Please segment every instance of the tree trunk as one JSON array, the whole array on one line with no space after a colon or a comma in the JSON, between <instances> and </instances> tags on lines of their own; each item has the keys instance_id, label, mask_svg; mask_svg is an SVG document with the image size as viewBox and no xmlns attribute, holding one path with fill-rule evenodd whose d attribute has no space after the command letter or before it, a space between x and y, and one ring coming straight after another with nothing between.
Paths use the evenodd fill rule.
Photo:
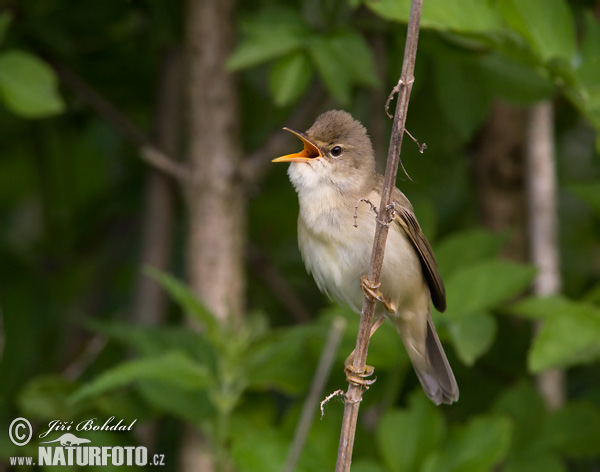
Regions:
<instances>
[{"instance_id":1,"label":"tree trunk","mask_svg":"<svg viewBox=\"0 0 600 472\"><path fill-rule=\"evenodd\" d=\"M527 140L527 189L529 213L529 242L531 262L539 269L534 284L534 291L537 295L546 296L559 293L561 289L561 284L558 239L557 187L555 169L553 106L549 100L532 107L529 118ZM537 388L550 410L556 410L565 403L565 374L563 369L549 369L538 374L536 378ZM538 332L542 322L538 321L534 327Z\"/></svg>"},{"instance_id":2,"label":"tree trunk","mask_svg":"<svg viewBox=\"0 0 600 472\"><path fill-rule=\"evenodd\" d=\"M527 260L527 237L524 178L525 167L523 155L524 149L526 116L524 110L498 101L493 107L489 119L480 136L473 159L473 171L480 217L484 226L492 231L510 231L510 239L502 255L510 259L522 261Z\"/></svg>"},{"instance_id":3,"label":"tree trunk","mask_svg":"<svg viewBox=\"0 0 600 472\"><path fill-rule=\"evenodd\" d=\"M187 8L186 46L188 122L188 158L191 170L191 181L186 193L189 211L187 257L189 280L191 286L218 317L224 320L230 316L238 319L242 316L245 287L243 269L243 257L245 226L245 199L242 185L238 178L241 156L237 95L233 76L225 68L225 62L229 55L233 44L232 0L189 0Z\"/></svg>"},{"instance_id":4,"label":"tree trunk","mask_svg":"<svg viewBox=\"0 0 600 472\"><path fill-rule=\"evenodd\" d=\"M188 161L191 171L189 182L186 189L186 197L189 213L186 261L190 286L222 322L239 322L243 315L245 286L244 273L245 219L245 197L239 176L241 155L239 132L239 111L234 77L224 67L233 45L233 0L189 0L186 7L185 60L187 68L186 84ZM215 469L214 458L207 440L189 428L185 433L180 468L185 472L210 472Z\"/></svg>"},{"instance_id":5,"label":"tree trunk","mask_svg":"<svg viewBox=\"0 0 600 472\"><path fill-rule=\"evenodd\" d=\"M174 197L171 179L151 166L148 170L146 182L145 203L142 225L140 267L132 308L132 320L139 324L157 324L163 319L166 300L165 293L158 283L143 272L144 266L151 266L163 271L167 271L171 263L172 247L172 237L174 222ZM155 138L157 146L172 157L178 156L180 139L181 73L180 55L175 51L167 51L163 58L157 90L155 118Z\"/></svg>"}]
</instances>

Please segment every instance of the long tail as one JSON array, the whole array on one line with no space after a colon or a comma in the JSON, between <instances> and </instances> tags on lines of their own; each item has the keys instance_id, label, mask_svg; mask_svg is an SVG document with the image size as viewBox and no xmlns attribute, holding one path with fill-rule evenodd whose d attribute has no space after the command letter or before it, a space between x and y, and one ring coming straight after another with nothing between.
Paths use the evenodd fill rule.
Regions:
<instances>
[{"instance_id":1,"label":"long tail","mask_svg":"<svg viewBox=\"0 0 600 472\"><path fill-rule=\"evenodd\" d=\"M439 339L430 314L427 314L427 328L424 346L422 342L415 342L415 338L410 335L402 326L397 326L415 371L426 394L437 406L442 403L451 404L459 399L459 389L453 373Z\"/></svg>"}]
</instances>

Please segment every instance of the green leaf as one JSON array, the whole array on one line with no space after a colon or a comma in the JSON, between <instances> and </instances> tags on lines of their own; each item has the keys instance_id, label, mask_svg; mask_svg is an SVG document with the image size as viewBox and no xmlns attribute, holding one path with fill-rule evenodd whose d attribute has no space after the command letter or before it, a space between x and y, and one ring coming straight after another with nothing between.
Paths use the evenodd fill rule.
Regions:
<instances>
[{"instance_id":1,"label":"green leaf","mask_svg":"<svg viewBox=\"0 0 600 472\"><path fill-rule=\"evenodd\" d=\"M456 60L446 56L439 55L434 63L436 69L434 76L436 93L439 99L439 103L448 123L452 124L460 134L463 139L468 139L482 123L488 113L492 97L479 69L475 68L472 61Z\"/></svg>"},{"instance_id":2,"label":"green leaf","mask_svg":"<svg viewBox=\"0 0 600 472\"><path fill-rule=\"evenodd\" d=\"M80 414L80 409L70 404L66 400L77 388L78 384L56 374L50 374L33 378L25 387L16 398L21 413L39 420L48 420L65 417L75 418Z\"/></svg>"},{"instance_id":3,"label":"green leaf","mask_svg":"<svg viewBox=\"0 0 600 472\"><path fill-rule=\"evenodd\" d=\"M4 102L7 107L15 113L25 118L41 118L57 114L63 111L64 104L58 92L56 75L48 65L33 55L19 50L12 50L0 53L0 100Z\"/></svg>"},{"instance_id":4,"label":"green leaf","mask_svg":"<svg viewBox=\"0 0 600 472\"><path fill-rule=\"evenodd\" d=\"M305 91L310 81L312 74L312 68L310 63L304 52L300 51L296 51L278 60L271 71L270 78L270 89L276 104L279 106L289 105L298 99Z\"/></svg>"},{"instance_id":5,"label":"green leaf","mask_svg":"<svg viewBox=\"0 0 600 472\"><path fill-rule=\"evenodd\" d=\"M194 318L201 323L206 334L213 343L220 346L224 336L222 329L216 317L186 285L169 274L160 271L152 267L146 267L145 272L159 283L169 294L174 300L186 313Z\"/></svg>"},{"instance_id":6,"label":"green leaf","mask_svg":"<svg viewBox=\"0 0 600 472\"><path fill-rule=\"evenodd\" d=\"M231 448L231 454L236 466L236 470L240 472L279 472L283 469L289 446L289 439L281 434L276 430L272 428L268 429L258 429L249 425L245 428L237 429L233 434L233 438Z\"/></svg>"},{"instance_id":7,"label":"green leaf","mask_svg":"<svg viewBox=\"0 0 600 472\"><path fill-rule=\"evenodd\" d=\"M351 472L386 472L386 470L378 463L371 459L363 459L359 458L358 460L353 460L352 465ZM391 468L387 470L392 470Z\"/></svg>"},{"instance_id":8,"label":"green leaf","mask_svg":"<svg viewBox=\"0 0 600 472\"><path fill-rule=\"evenodd\" d=\"M571 301L563 297L556 296L541 298L530 298L512 306L511 311L523 316L544 320L535 338L529 354L528 365L530 370L535 373L554 367L563 367L596 361L600 358L600 308L581 302Z\"/></svg>"},{"instance_id":9,"label":"green leaf","mask_svg":"<svg viewBox=\"0 0 600 472\"><path fill-rule=\"evenodd\" d=\"M393 409L386 412L381 418L377 431L377 444L388 470L398 472L412 470L419 470L422 463L429 453L437 448L445 432L445 426L441 413L420 391L411 396L408 409L402 410Z\"/></svg>"},{"instance_id":10,"label":"green leaf","mask_svg":"<svg viewBox=\"0 0 600 472\"><path fill-rule=\"evenodd\" d=\"M348 105L350 101L352 84L352 79L345 65L345 60L340 56L335 45L326 37L313 37L309 44L309 51L321 78L326 88L333 97L343 105Z\"/></svg>"},{"instance_id":11,"label":"green leaf","mask_svg":"<svg viewBox=\"0 0 600 472\"><path fill-rule=\"evenodd\" d=\"M448 297L448 317L456 319L474 312L495 308L503 302L517 295L529 286L536 272L535 268L509 261L501 260L491 260L475 264L456 271L448 278L446 286Z\"/></svg>"},{"instance_id":12,"label":"green leaf","mask_svg":"<svg viewBox=\"0 0 600 472\"><path fill-rule=\"evenodd\" d=\"M547 432L549 436L549 440L554 449L571 458L590 458L600 455L600 411L596 406L583 401L569 403L551 416L548 421Z\"/></svg>"},{"instance_id":13,"label":"green leaf","mask_svg":"<svg viewBox=\"0 0 600 472\"><path fill-rule=\"evenodd\" d=\"M435 452L427 462L423 470L427 472L486 472L493 469L504 457L508 450L512 429L510 421L506 418L495 416L482 416L472 420L465 426L453 431L450 439L443 449Z\"/></svg>"},{"instance_id":14,"label":"green leaf","mask_svg":"<svg viewBox=\"0 0 600 472\"><path fill-rule=\"evenodd\" d=\"M483 73L483 80L495 95L517 104L529 105L552 96L555 92L554 84L537 70L530 66L499 53L489 53L479 59L478 64Z\"/></svg>"},{"instance_id":15,"label":"green leaf","mask_svg":"<svg viewBox=\"0 0 600 472\"><path fill-rule=\"evenodd\" d=\"M495 338L497 329L497 323L493 316L485 312L475 312L461 318L449 324L449 331L457 354L463 363L469 366L473 365L475 361L491 347Z\"/></svg>"},{"instance_id":16,"label":"green leaf","mask_svg":"<svg viewBox=\"0 0 600 472\"><path fill-rule=\"evenodd\" d=\"M597 130L600 130L600 79L600 49L597 44L600 44L600 24L589 10L585 16L585 28L580 48L578 62L574 71L577 82L576 89L568 95L574 98L574 102L582 111ZM597 149L600 149L600 138L597 139Z\"/></svg>"},{"instance_id":17,"label":"green leaf","mask_svg":"<svg viewBox=\"0 0 600 472\"><path fill-rule=\"evenodd\" d=\"M498 6L503 17L510 26L524 37L542 61L546 62L554 58L561 58L570 62L574 57L576 48L574 21L566 0L501 0Z\"/></svg>"},{"instance_id":18,"label":"green leaf","mask_svg":"<svg viewBox=\"0 0 600 472\"><path fill-rule=\"evenodd\" d=\"M569 185L568 190L570 191L588 204L594 209L594 211L600 214L600 182L590 182L588 183L584 183Z\"/></svg>"},{"instance_id":19,"label":"green leaf","mask_svg":"<svg viewBox=\"0 0 600 472\"><path fill-rule=\"evenodd\" d=\"M204 426L207 418L214 418L216 411L215 407L210 400L207 390L192 390L182 389L177 385L153 381L139 381L136 386L139 393L143 400L153 408L159 411L168 413L188 423L192 423L198 426Z\"/></svg>"},{"instance_id":20,"label":"green leaf","mask_svg":"<svg viewBox=\"0 0 600 472\"><path fill-rule=\"evenodd\" d=\"M344 66L357 84L369 86L376 86L379 82L377 76L373 56L370 47L362 36L356 31L348 29L344 29L334 32L329 39L332 49L337 52L339 58L343 60ZM347 53L351 50L351 54Z\"/></svg>"},{"instance_id":21,"label":"green leaf","mask_svg":"<svg viewBox=\"0 0 600 472\"><path fill-rule=\"evenodd\" d=\"M0 13L0 45L3 41L9 26L12 20L12 15L7 11L3 11L1 12Z\"/></svg>"},{"instance_id":22,"label":"green leaf","mask_svg":"<svg viewBox=\"0 0 600 472\"><path fill-rule=\"evenodd\" d=\"M513 445L510 447L516 451L520 451L525 449L540 438L542 432L543 423L546 417L546 409L543 401L536 389L529 382L521 382L515 386L502 392L495 404L492 412L511 418L515 425L512 440Z\"/></svg>"},{"instance_id":23,"label":"green leaf","mask_svg":"<svg viewBox=\"0 0 600 472\"><path fill-rule=\"evenodd\" d=\"M502 470L505 472L567 472L567 468L559 458L554 453L535 450L531 450L517 456L508 458L505 466Z\"/></svg>"},{"instance_id":24,"label":"green leaf","mask_svg":"<svg viewBox=\"0 0 600 472\"><path fill-rule=\"evenodd\" d=\"M309 34L308 30L301 17L295 10L284 7L274 7L265 9L247 21L241 26L245 36L227 62L227 67L231 70L245 69L282 56L303 46Z\"/></svg>"},{"instance_id":25,"label":"green leaf","mask_svg":"<svg viewBox=\"0 0 600 472\"><path fill-rule=\"evenodd\" d=\"M507 234L503 233L499 233L495 234L481 228L475 228L455 233L441 241L436 247L435 254L441 274L445 277L452 272L486 259L489 259L497 255L507 241Z\"/></svg>"},{"instance_id":26,"label":"green leaf","mask_svg":"<svg viewBox=\"0 0 600 472\"><path fill-rule=\"evenodd\" d=\"M315 362L309 361L306 355L310 341L319 336L323 336L324 332L320 326L307 325L294 327L279 331L255 344L249 349L242 360L249 386L258 389L276 388L289 393L297 393L303 391L310 382L313 372Z\"/></svg>"},{"instance_id":27,"label":"green leaf","mask_svg":"<svg viewBox=\"0 0 600 472\"><path fill-rule=\"evenodd\" d=\"M104 372L95 379L85 385L74 394L70 399L76 402L125 386L133 382L146 381L150 380L174 385L181 389L196 391L206 387L212 382L212 378L207 368L180 352L168 352L162 355L138 359L122 363Z\"/></svg>"},{"instance_id":28,"label":"green leaf","mask_svg":"<svg viewBox=\"0 0 600 472\"><path fill-rule=\"evenodd\" d=\"M467 33L484 33L502 29L501 18L495 7L495 2L488 0L458 0L454 1L438 0L429 0L423 4L421 20L421 27ZM411 0L367 0L366 4L374 12L387 19L407 23L409 15Z\"/></svg>"}]
</instances>

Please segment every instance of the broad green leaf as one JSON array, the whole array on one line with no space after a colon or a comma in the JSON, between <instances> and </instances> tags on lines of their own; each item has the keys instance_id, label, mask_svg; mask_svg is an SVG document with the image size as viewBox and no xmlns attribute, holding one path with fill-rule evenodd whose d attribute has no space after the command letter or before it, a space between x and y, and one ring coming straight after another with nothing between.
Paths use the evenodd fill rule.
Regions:
<instances>
[{"instance_id":1,"label":"broad green leaf","mask_svg":"<svg viewBox=\"0 0 600 472\"><path fill-rule=\"evenodd\" d=\"M379 464L371 459L360 459L352 461L352 465L351 472L387 472L387 470L393 470L391 469L385 469Z\"/></svg>"},{"instance_id":2,"label":"broad green leaf","mask_svg":"<svg viewBox=\"0 0 600 472\"><path fill-rule=\"evenodd\" d=\"M552 96L555 92L554 84L537 70L530 66L499 53L489 53L479 59L478 65L483 73L482 78L495 96L499 96L509 101L519 104L529 105Z\"/></svg>"},{"instance_id":3,"label":"broad green leaf","mask_svg":"<svg viewBox=\"0 0 600 472\"><path fill-rule=\"evenodd\" d=\"M240 428L234 431L231 447L231 455L235 463L236 470L240 472L280 472L283 468L289 447L290 439L284 436L274 429L258 429L249 425L245 428Z\"/></svg>"},{"instance_id":4,"label":"broad green leaf","mask_svg":"<svg viewBox=\"0 0 600 472\"><path fill-rule=\"evenodd\" d=\"M600 410L595 406L590 403L581 401L569 403L552 415L549 419L547 426L547 433L550 442L554 449L571 458L597 457L600 453Z\"/></svg>"},{"instance_id":5,"label":"broad green leaf","mask_svg":"<svg viewBox=\"0 0 600 472\"><path fill-rule=\"evenodd\" d=\"M435 69L435 87L440 106L447 120L460 134L465 139L469 138L481 124L487 115L492 98L490 91L482 78L480 69L474 67L473 61L467 61L451 59L445 56L439 55L434 63Z\"/></svg>"},{"instance_id":6,"label":"broad green leaf","mask_svg":"<svg viewBox=\"0 0 600 472\"><path fill-rule=\"evenodd\" d=\"M559 459L555 453L544 451L531 450L519 455L507 458L505 466L502 470L504 472L567 472L567 469L563 462Z\"/></svg>"},{"instance_id":7,"label":"broad green leaf","mask_svg":"<svg viewBox=\"0 0 600 472\"><path fill-rule=\"evenodd\" d=\"M369 46L363 37L356 31L348 29L344 29L334 32L329 39L332 49L337 52L339 58L344 61L344 66L350 73L356 83L368 86L376 86L378 82L373 56ZM351 54L347 54L350 50Z\"/></svg>"},{"instance_id":8,"label":"broad green leaf","mask_svg":"<svg viewBox=\"0 0 600 472\"><path fill-rule=\"evenodd\" d=\"M507 234L503 233L494 234L482 228L475 228L452 234L440 242L435 249L435 256L441 273L444 277L457 270L473 264L473 263L492 258L498 254L503 246L507 241Z\"/></svg>"},{"instance_id":9,"label":"broad green leaf","mask_svg":"<svg viewBox=\"0 0 600 472\"><path fill-rule=\"evenodd\" d=\"M169 274L160 271L152 267L146 267L145 272L159 283L169 294L174 300L186 313L194 318L201 323L207 335L215 345L220 346L223 340L224 334L219 322L214 315L201 301L196 294L193 293L189 287Z\"/></svg>"},{"instance_id":10,"label":"broad green leaf","mask_svg":"<svg viewBox=\"0 0 600 472\"><path fill-rule=\"evenodd\" d=\"M575 102L597 130L600 130L600 79L600 49L597 44L600 44L600 24L596 18L594 18L591 12L586 12L585 19L585 30L579 53L579 58L574 73L578 83L578 87L571 95L575 96L574 102ZM596 147L600 150L600 145ZM599 137L597 143L600 143Z\"/></svg>"},{"instance_id":11,"label":"broad green leaf","mask_svg":"<svg viewBox=\"0 0 600 472\"><path fill-rule=\"evenodd\" d=\"M513 441L515 449L522 449L535 440L540 437L543 423L546 413L546 409L542 399L539 394L531 384L526 382L521 382L515 386L504 391L496 402L493 408L493 412L511 418L515 423L515 429L513 435Z\"/></svg>"},{"instance_id":12,"label":"broad green leaf","mask_svg":"<svg viewBox=\"0 0 600 472\"><path fill-rule=\"evenodd\" d=\"M64 104L59 94L56 76L48 65L33 55L21 50L10 50L0 54L0 100L11 110L18 115L27 118L41 118L57 114L63 111Z\"/></svg>"},{"instance_id":13,"label":"broad green leaf","mask_svg":"<svg viewBox=\"0 0 600 472\"><path fill-rule=\"evenodd\" d=\"M327 89L335 99L343 105L348 105L350 101L352 84L352 78L347 69L345 63L348 59L343 59L339 54L336 47L328 37L313 37L309 44L309 51L321 78Z\"/></svg>"},{"instance_id":14,"label":"broad green leaf","mask_svg":"<svg viewBox=\"0 0 600 472\"><path fill-rule=\"evenodd\" d=\"M482 355L489 350L495 338L497 329L497 323L493 316L485 312L474 312L468 315L460 317L459 319L449 324L448 328L455 348L458 356L466 365L471 366Z\"/></svg>"},{"instance_id":15,"label":"broad green leaf","mask_svg":"<svg viewBox=\"0 0 600 472\"><path fill-rule=\"evenodd\" d=\"M216 365L217 354L213 345L201 334L182 326L146 326L134 325L116 322L93 322L88 325L94 330L106 335L127 347L135 349L140 356L155 356L174 349L183 351L197 359L201 359L205 365L212 366Z\"/></svg>"},{"instance_id":16,"label":"broad green leaf","mask_svg":"<svg viewBox=\"0 0 600 472\"><path fill-rule=\"evenodd\" d=\"M137 382L150 380L174 385L183 390L197 391L208 386L212 382L212 378L207 368L180 352L168 352L162 355L137 359L119 364L111 369L105 371L96 378L83 386L71 397L72 401L76 402Z\"/></svg>"},{"instance_id":17,"label":"broad green leaf","mask_svg":"<svg viewBox=\"0 0 600 472\"><path fill-rule=\"evenodd\" d=\"M459 0L455 1L435 0L429 0L423 3L423 9L421 19L421 27L467 33L487 33L502 28L501 18L495 6L495 2L488 0ZM408 21L411 0L367 0L366 4L373 11L384 18L405 23Z\"/></svg>"},{"instance_id":18,"label":"broad green leaf","mask_svg":"<svg viewBox=\"0 0 600 472\"><path fill-rule=\"evenodd\" d=\"M81 405L73 406L66 400L78 387L77 383L62 376L55 374L50 375L38 376L31 380L20 393L16 399L19 409L25 416L29 416L41 420L48 420L65 417L76 418L80 413Z\"/></svg>"},{"instance_id":19,"label":"broad green leaf","mask_svg":"<svg viewBox=\"0 0 600 472\"><path fill-rule=\"evenodd\" d=\"M499 5L500 11L503 17L512 28L523 36L529 43L533 50L537 52L541 60L546 62L554 58L561 58L570 62L574 57L576 48L574 21L569 7L566 0L500 0Z\"/></svg>"},{"instance_id":20,"label":"broad green leaf","mask_svg":"<svg viewBox=\"0 0 600 472\"><path fill-rule=\"evenodd\" d=\"M442 450L435 451L422 469L427 472L486 472L493 469L504 457L508 450L512 429L510 421L506 418L495 416L482 416L472 420L466 425L453 431L450 439Z\"/></svg>"},{"instance_id":21,"label":"broad green leaf","mask_svg":"<svg viewBox=\"0 0 600 472\"><path fill-rule=\"evenodd\" d=\"M600 182L593 181L595 182L574 184L568 186L568 190L580 198L587 203L600 215Z\"/></svg>"},{"instance_id":22,"label":"broad green leaf","mask_svg":"<svg viewBox=\"0 0 600 472\"><path fill-rule=\"evenodd\" d=\"M395 471L399 472L413 470L420 470L421 464L430 452L438 447L445 432L445 425L441 413L420 391L410 397L409 409L387 411L381 418L377 431L377 446L389 471Z\"/></svg>"},{"instance_id":23,"label":"broad green leaf","mask_svg":"<svg viewBox=\"0 0 600 472\"><path fill-rule=\"evenodd\" d=\"M529 298L512 306L511 311L524 316L543 320L541 327L535 338L529 354L528 367L534 373L553 367L563 367L596 361L600 358L600 308L581 302L570 301L564 297Z\"/></svg>"},{"instance_id":24,"label":"broad green leaf","mask_svg":"<svg viewBox=\"0 0 600 472\"><path fill-rule=\"evenodd\" d=\"M304 92L309 84L312 74L312 68L310 63L304 52L300 51L296 51L278 60L271 71L270 78L270 89L276 104L279 106L289 105L298 99Z\"/></svg>"},{"instance_id":25,"label":"broad green leaf","mask_svg":"<svg viewBox=\"0 0 600 472\"><path fill-rule=\"evenodd\" d=\"M161 382L143 380L136 383L136 388L143 400L157 411L168 413L186 422L194 424L199 427L204 426L208 418L213 418L216 414L216 410L209 398L207 390L196 390L182 389L178 385Z\"/></svg>"},{"instance_id":26,"label":"broad green leaf","mask_svg":"<svg viewBox=\"0 0 600 472\"><path fill-rule=\"evenodd\" d=\"M7 11L3 11L1 12L0 13L0 43L1 45L3 41L9 26L12 20L12 15Z\"/></svg>"},{"instance_id":27,"label":"broad green leaf","mask_svg":"<svg viewBox=\"0 0 600 472\"><path fill-rule=\"evenodd\" d=\"M475 312L493 308L505 301L517 295L529 286L536 272L535 268L509 261L501 260L490 260L467 266L454 272L447 280L446 286L448 301L447 317L457 320L462 316Z\"/></svg>"},{"instance_id":28,"label":"broad green leaf","mask_svg":"<svg viewBox=\"0 0 600 472\"><path fill-rule=\"evenodd\" d=\"M306 355L310 341L316 337L324 334L320 326L306 325L286 329L275 333L271 336L257 343L250 348L242 360L243 364L243 370L247 377L248 385L253 388L258 389L276 388L291 393L297 393L304 390L310 382L316 361L311 361Z\"/></svg>"},{"instance_id":29,"label":"broad green leaf","mask_svg":"<svg viewBox=\"0 0 600 472\"><path fill-rule=\"evenodd\" d=\"M244 37L227 62L227 67L231 70L238 70L251 67L282 56L302 47L308 37L309 33L299 14L293 9L282 7L277 7L266 9L245 22L242 26Z\"/></svg>"}]
</instances>

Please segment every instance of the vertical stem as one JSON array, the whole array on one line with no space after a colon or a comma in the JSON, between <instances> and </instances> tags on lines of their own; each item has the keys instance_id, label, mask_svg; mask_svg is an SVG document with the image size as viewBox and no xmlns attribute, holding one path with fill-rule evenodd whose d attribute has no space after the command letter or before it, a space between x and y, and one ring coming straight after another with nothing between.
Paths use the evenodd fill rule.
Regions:
<instances>
[{"instance_id":1,"label":"vertical stem","mask_svg":"<svg viewBox=\"0 0 600 472\"><path fill-rule=\"evenodd\" d=\"M243 318L245 292L244 257L246 213L246 201L239 174L242 153L239 132L239 109L235 79L225 66L234 44L234 22L235 0L187 0L185 11L185 47L187 124L187 158L190 170L185 191L188 214L188 228L186 258L190 286L222 323L233 324ZM214 472L216 468L227 469L226 464L218 463L218 455L212 443L189 426L185 432L180 469L184 472ZM200 330L199 326L193 324L192 328Z\"/></svg>"},{"instance_id":2,"label":"vertical stem","mask_svg":"<svg viewBox=\"0 0 600 472\"><path fill-rule=\"evenodd\" d=\"M344 317L338 316L333 321L311 385L309 393L305 401L283 471L284 472L293 472L296 468L299 459L307 436L312 425L319 400L321 397L331 370L334 360L346 326L346 322Z\"/></svg>"},{"instance_id":3,"label":"vertical stem","mask_svg":"<svg viewBox=\"0 0 600 472\"><path fill-rule=\"evenodd\" d=\"M534 283L534 293L544 296L559 293L561 289L560 267L558 241L557 184L556 180L553 123L553 104L549 101L544 101L533 107L530 114L527 141L527 184L530 228L529 233L531 260L539 270ZM547 405L552 411L558 408L565 402L565 390L564 371L560 369L550 369L539 374L536 379L537 386ZM539 321L535 327L537 332L541 326Z\"/></svg>"},{"instance_id":4,"label":"vertical stem","mask_svg":"<svg viewBox=\"0 0 600 472\"><path fill-rule=\"evenodd\" d=\"M422 0L412 0L401 77L395 89L398 93L397 103L389 149L386 170L379 209L368 278L374 284L379 283L388 229L387 223L391 218L391 211L387 208L390 202L400 161L400 152L403 138L410 95L414 78L414 68L416 57L422 4ZM347 392L336 466L336 472L348 472L350 468L360 402L362 401L362 386L350 383ZM374 316L376 301L365 298L363 304L356 346L354 353L353 366L357 372L363 372L366 367L366 360L370 335L370 331Z\"/></svg>"},{"instance_id":5,"label":"vertical stem","mask_svg":"<svg viewBox=\"0 0 600 472\"><path fill-rule=\"evenodd\" d=\"M143 219L142 220L142 235L140 255L140 268L148 265L161 270L167 270L171 261L173 228L174 230L174 191L172 183L167 177L151 166L147 172ZM180 139L181 77L180 71L181 67L179 51L169 49L163 56L157 89L154 124L157 145L171 156L178 156ZM140 271L136 285L132 307L132 319L138 324L158 324L163 318L166 300L165 292L156 281Z\"/></svg>"}]
</instances>

